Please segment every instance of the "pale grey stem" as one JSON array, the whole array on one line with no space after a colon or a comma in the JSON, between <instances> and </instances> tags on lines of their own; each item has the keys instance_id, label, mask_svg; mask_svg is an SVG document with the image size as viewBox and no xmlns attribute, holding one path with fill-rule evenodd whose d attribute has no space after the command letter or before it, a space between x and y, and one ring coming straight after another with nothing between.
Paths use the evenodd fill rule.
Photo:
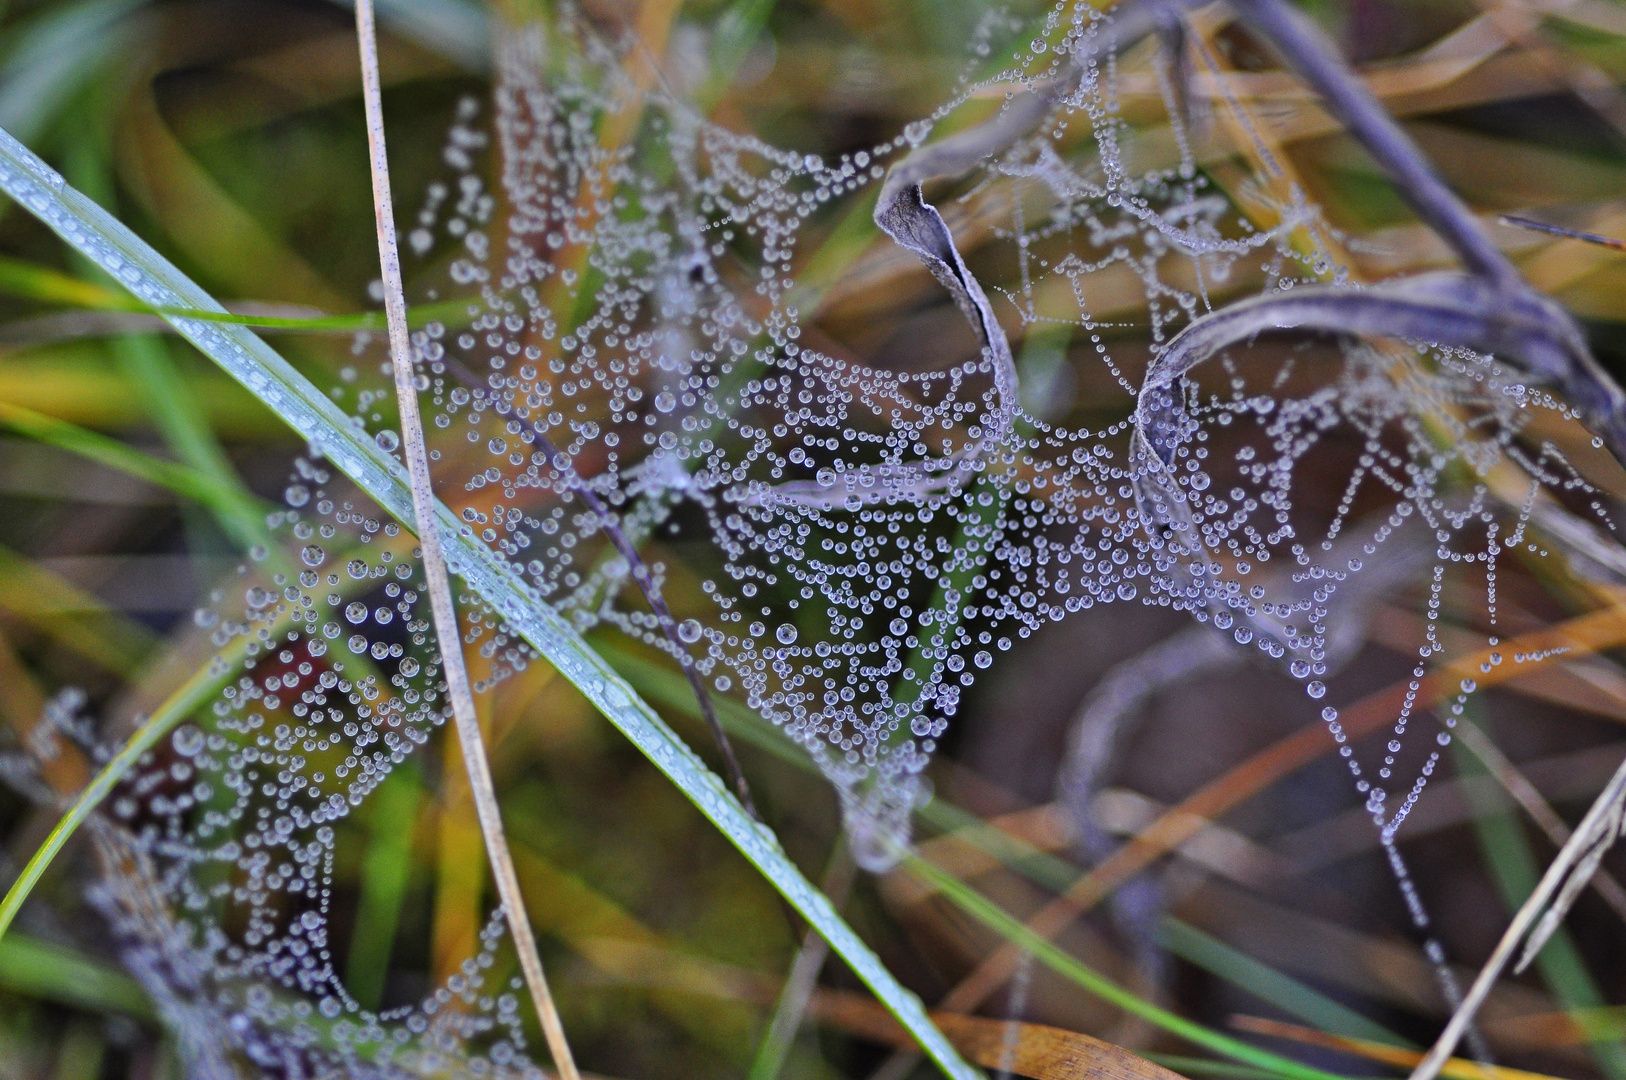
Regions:
<instances>
[{"instance_id":1,"label":"pale grey stem","mask_svg":"<svg viewBox=\"0 0 1626 1080\"><path fill-rule=\"evenodd\" d=\"M1575 835L1534 785L1479 726L1461 719L1455 729L1455 735L1524 810L1555 846L1561 849ZM1588 882L1604 901L1622 918L1626 920L1626 889L1608 872L1600 867Z\"/></svg>"},{"instance_id":2,"label":"pale grey stem","mask_svg":"<svg viewBox=\"0 0 1626 1080\"><path fill-rule=\"evenodd\" d=\"M1230 6L1262 34L1321 96L1333 114L1395 180L1397 192L1412 206L1413 210L1454 248L1465 265L1472 271L1509 290L1528 289L1509 260L1496 248L1467 207L1443 182L1402 129L1342 59L1333 43L1305 16L1282 0L1230 0Z\"/></svg>"},{"instance_id":3,"label":"pale grey stem","mask_svg":"<svg viewBox=\"0 0 1626 1080\"><path fill-rule=\"evenodd\" d=\"M1623 762L1543 876L1532 894L1520 908L1489 959L1434 1045L1410 1075L1409 1080L1433 1080L1450 1057L1509 960L1557 891L1571 869L1596 840L1599 826L1626 792L1626 762Z\"/></svg>"},{"instance_id":4,"label":"pale grey stem","mask_svg":"<svg viewBox=\"0 0 1626 1080\"><path fill-rule=\"evenodd\" d=\"M375 210L390 347L401 425L402 443L409 475L415 519L442 665L477 815L510 932L552 1058L563 1080L581 1080L539 957L504 831L463 655L462 640L441 545L417 395L394 222L384 127L372 0L356 0L356 12Z\"/></svg>"}]
</instances>

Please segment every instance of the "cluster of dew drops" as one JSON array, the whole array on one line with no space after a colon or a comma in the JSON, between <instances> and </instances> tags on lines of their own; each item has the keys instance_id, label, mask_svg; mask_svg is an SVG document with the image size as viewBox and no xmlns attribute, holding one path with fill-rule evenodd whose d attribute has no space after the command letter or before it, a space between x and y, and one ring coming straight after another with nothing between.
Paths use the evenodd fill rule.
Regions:
<instances>
[{"instance_id":1,"label":"cluster of dew drops","mask_svg":"<svg viewBox=\"0 0 1626 1080\"><path fill-rule=\"evenodd\" d=\"M1014 642L1095 605L1133 602L1179 609L1284 666L1314 700L1327 696L1328 650L1364 565L1409 535L1437 548L1415 696L1426 673L1447 575L1481 575L1494 621L1496 559L1534 540L1472 480L1487 444L1510 454L1529 406L1565 411L1481 357L1426 347L1384 352L1348 344L1311 386L1225 356L1178 389L1182 426L1170 469L1205 555L1171 542L1143 510L1145 477L1127 450L1144 358L1208 308L1204 288L1251 259L1274 289L1340 276L1324 251L1288 242L1292 231L1325 229L1313 207L1288 207L1280 228L1255 228L1183 159L1136 176L1123 163L1109 15L1063 2L998 79L963 79L957 98L889 142L829 160L776 148L707 121L668 87L632 87L617 54L562 13L499 43L494 108L463 102L444 146L445 177L431 185L407 236L415 303L451 306L412 339L438 492L472 537L501 553L580 631L607 624L659 650L682 650L716 693L737 695L802 745L835 784L861 861L881 869L905 842L925 767L967 692ZM337 830L388 774L426 743L448 714L413 541L312 453L295 463L268 545L197 615L220 686L206 723L184 725L144 758L112 802L97 900L126 945L126 958L182 1030L195 1058L241 1053L261 1064L321 1054L356 1065L360 1045L405 1062L473 1063L494 1076L530 1069L511 990L490 975L502 938L495 920L460 976L415 1005L379 1017L347 995L328 944ZM1069 411L1044 395L1004 401L988 350L952 353L920 372L873 368L805 331L794 260L811 222L822 230L984 83L1050 78L1081 49L1092 56L1082 79L1033 134L980 166L959 198L1008 199L1012 214L988 242L1012 251L1013 280L989 283L994 302L1035 341L1061 339L1061 364L1103 370L1113 398ZM399 449L382 342L360 336L330 395L388 453ZM1373 776L1363 773L1331 704L1321 714L1387 837L1403 822L1439 759L1433 751L1397 810L1384 801L1416 704L1408 698ZM537 659L529 647L475 596L459 596L464 642L488 662L480 690ZM1151 320L1138 340L1094 319L1078 286L1091 275L1128 270L1142 283ZM1296 484L1338 431L1359 445L1332 518L1312 524L1296 508ZM1446 443L1418 420L1418 398L1491 418ZM1014 367L1024 384L1056 387L1057 354L1020 348ZM1580 477L1553 450L1527 467L1572 492ZM605 145L600 118L624 113L632 94L639 119L620 145ZM1080 297L1073 318L1041 314L1033 298L1047 290ZM679 621L665 627L644 592L669 593ZM1362 553L1334 564L1324 556L1353 529ZM646 578L618 554L617 537L646 552ZM983 65L997 19L973 43Z\"/></svg>"},{"instance_id":2,"label":"cluster of dew drops","mask_svg":"<svg viewBox=\"0 0 1626 1080\"><path fill-rule=\"evenodd\" d=\"M1085 5L1060 4L1001 79L1053 78L1070 54L1092 56L1077 87L1032 135L980 165L957 198L1006 200L1013 210L989 243L1011 249L1016 277L988 288L1035 340L1060 335L1115 385L1112 422L1080 422L1042 399L1005 400L989 349L950 355L918 372L870 366L806 331L793 258L812 222L824 229L982 83L887 143L828 160L779 150L710 123L660 88L646 95L636 135L606 148L593 121L626 99L618 68L560 29L511 42L501 53L490 136L471 102L447 141L449 180L431 189L412 236L423 253L456 244L444 287L468 302L461 326L431 323L414 338L438 470L468 533L500 551L580 630L607 623L657 649L683 652L716 692L736 695L803 745L835 784L861 859L879 869L902 847L925 767L964 697L1003 649L1074 612L1130 601L1182 609L1282 663L1313 699L1323 698L1335 594L1359 576L1361 558L1318 562L1347 529L1365 529L1367 560L1414 515L1471 562L1499 544L1482 490L1459 507L1447 490L1494 449L1510 448L1531 406L1560 409L1483 357L1427 347L1385 352L1349 344L1307 391L1227 357L1180 389L1186 427L1172 465L1210 556L1206 575L1145 521L1141 471L1127 451L1143 358L1207 309L1206 288L1251 260L1271 290L1346 277L1328 253L1338 236L1312 205L1289 204L1275 228L1257 227L1208 185L1186 151L1166 168L1132 175L1122 159L1109 19ZM1338 430L1364 441L1330 519L1308 525L1295 500L1300 468ZM1079 285L1092 274L1129 270L1146 293L1150 341L1112 334L1086 310ZM675 634L654 615L613 535L647 552L650 589L667 589L674 569L686 586ZM1446 446L1419 422L1417 399L1490 416ZM1033 296L1059 287L1081 299L1070 320L1039 312ZM1019 349L1016 377L1043 386L1043 364ZM1562 460L1538 465L1573 479Z\"/></svg>"}]
</instances>

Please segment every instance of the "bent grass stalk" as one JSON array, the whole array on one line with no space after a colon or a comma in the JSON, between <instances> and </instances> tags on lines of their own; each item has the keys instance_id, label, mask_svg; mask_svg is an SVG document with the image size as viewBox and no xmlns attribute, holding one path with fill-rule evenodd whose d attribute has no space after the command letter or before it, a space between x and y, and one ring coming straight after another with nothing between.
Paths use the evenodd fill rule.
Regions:
<instances>
[{"instance_id":1,"label":"bent grass stalk","mask_svg":"<svg viewBox=\"0 0 1626 1080\"><path fill-rule=\"evenodd\" d=\"M457 575L586 696L685 795L813 926L908 1030L946 1074L958 1080L978 1080L979 1075L933 1025L917 997L905 989L786 856L773 835L749 817L724 784L564 619L506 562L464 532L453 513L437 500L433 505L449 570ZM412 499L400 462L385 454L303 375L246 328L214 319L226 314L220 304L121 223L63 181L62 177L7 133L0 131L0 188L147 304L180 313L165 315L173 327L242 384L396 519L412 521Z\"/></svg>"},{"instance_id":2,"label":"bent grass stalk","mask_svg":"<svg viewBox=\"0 0 1626 1080\"><path fill-rule=\"evenodd\" d=\"M393 215L372 0L358 0L355 6L376 224L402 442L411 485L414 524L421 543L422 557L442 666L478 820L520 965L552 1058L563 1080L580 1079L540 958L507 842L466 668L459 625L440 539L417 394Z\"/></svg>"}]
</instances>

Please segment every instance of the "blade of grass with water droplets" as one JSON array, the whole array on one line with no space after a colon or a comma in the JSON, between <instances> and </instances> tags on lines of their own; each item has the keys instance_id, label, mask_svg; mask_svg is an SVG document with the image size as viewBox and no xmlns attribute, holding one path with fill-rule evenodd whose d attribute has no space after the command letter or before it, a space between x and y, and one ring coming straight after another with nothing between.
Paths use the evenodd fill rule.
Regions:
<instances>
[{"instance_id":1,"label":"blade of grass with water droplets","mask_svg":"<svg viewBox=\"0 0 1626 1080\"><path fill-rule=\"evenodd\" d=\"M772 832L753 823L723 783L600 656L504 560L473 540L445 504L436 504L448 566L569 680L668 777L825 938L948 1075L960 1080L977 1080L978 1074L933 1026L916 996L905 990L783 852ZM398 520L411 521L412 508L403 465L351 426L345 414L282 357L245 328L209 319L224 314L222 306L117 220L64 183L58 174L14 139L0 131L0 188L109 273L144 303L167 309L197 309L206 316L166 315L179 332L244 385Z\"/></svg>"}]
</instances>

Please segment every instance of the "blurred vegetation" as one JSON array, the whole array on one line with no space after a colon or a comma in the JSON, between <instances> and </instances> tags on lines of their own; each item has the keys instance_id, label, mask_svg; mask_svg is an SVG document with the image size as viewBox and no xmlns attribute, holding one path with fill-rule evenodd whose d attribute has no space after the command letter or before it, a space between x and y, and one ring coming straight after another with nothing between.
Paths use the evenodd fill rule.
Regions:
<instances>
[{"instance_id":1,"label":"blurred vegetation","mask_svg":"<svg viewBox=\"0 0 1626 1080\"><path fill-rule=\"evenodd\" d=\"M300 445L281 424L205 359L151 325L32 218L9 205L0 221L0 717L20 742L59 687L82 686L115 732L160 701L209 655L191 614L237 567ZM1133 942L1101 912L1078 921L1024 980L1023 1018L1129 1046L1191 1075L1266 1076L1147 1022L1148 1002L1104 1001L1075 969L1080 958L1174 1013L1332 1074L1391 1076L1448 1012L1370 827L1326 746L1248 788L1257 756L1301 726L1302 694L1284 676L1245 667L1225 679L1160 692L1106 793L1112 832L1129 838L1194 792L1229 792L1177 852L1150 865L1172 904L1157 933L1171 971L1161 987L1138 985ZM354 34L346 7L312 0L56 0L5 4L0 26L0 122L222 300L271 317L368 313L376 261ZM801 940L773 893L682 797L569 687L539 663L482 698L515 856L577 1057L594 1074L628 1077L770 1076L779 1064L758 1050ZM1626 4L1608 0L1530 5L1518 0L1321 0L1311 5L1456 189L1486 216L1513 210L1605 234L1626 236ZM1078 703L1108 669L1180 628L1179 617L1124 606L1080 614L1018 646L972 694L931 774L938 797L923 813L921 863L850 883L843 912L903 981L931 1004L1081 872L1051 791L1063 736ZM665 60L720 123L825 156L874 144L952 96L976 35L1021 42L1037 11L946 0L701 0L672 7ZM336 923L352 993L372 1006L415 1000L471 953L492 899L465 791L438 744L423 769L404 768L349 821ZM83 903L84 866L62 858L0 945L0 1078L177 1077L175 1050ZM1619 911L1588 894L1536 972L1504 984L1485 1011L1485 1034L1506 1064L1556 1075L1625 1078L1626 940ZM1550 840L1466 757L1403 840L1449 956L1482 959L1554 850ZM1211 42L1371 277L1445 261L1376 169L1247 34L1228 25ZM1573 821L1626 753L1626 680L1607 640L1596 655L1490 692L1479 724L1547 800ZM457 101L488 91L484 36L498 18L472 0L403 0L384 8L383 66L395 188L407 206L432 178ZM864 206L820 223L800 279L823 292L815 326L854 353L905 368L932 362L930 280L876 235ZM759 804L810 879L843 880L838 814L827 785L742 716L733 719ZM1495 234L1535 283L1583 317L1606 364L1626 370L1626 257L1500 226ZM868 1076L893 1052L849 973L831 961L783 1055L784 1077ZM1364 656L1333 687L1354 700L1407 678L1423 598L1407 595L1380 613ZM594 641L703 753L710 745L677 670L606 636ZM8 881L49 830L55 816L0 788L0 881ZM277 333L276 346L324 389L353 362L349 335ZM1516 568L1504 586L1537 624L1575 614L1582 598ZM1126 91L1125 115L1152 140L1167 130L1160 97ZM610 35L637 23L635 0L589 0L585 12ZM697 590L680 543L667 550L675 608ZM1092 419L1091 373L1080 362L1062 412ZM973 258L988 231L972 205L955 222ZM998 103L966 104L940 131L970 125ZM1129 290L1117 334L1145 337ZM1463 30L1517 22L1498 45ZM1207 163L1222 188L1240 166L1222 155ZM984 1017L1010 1014L1012 990L990 999Z\"/></svg>"}]
</instances>

